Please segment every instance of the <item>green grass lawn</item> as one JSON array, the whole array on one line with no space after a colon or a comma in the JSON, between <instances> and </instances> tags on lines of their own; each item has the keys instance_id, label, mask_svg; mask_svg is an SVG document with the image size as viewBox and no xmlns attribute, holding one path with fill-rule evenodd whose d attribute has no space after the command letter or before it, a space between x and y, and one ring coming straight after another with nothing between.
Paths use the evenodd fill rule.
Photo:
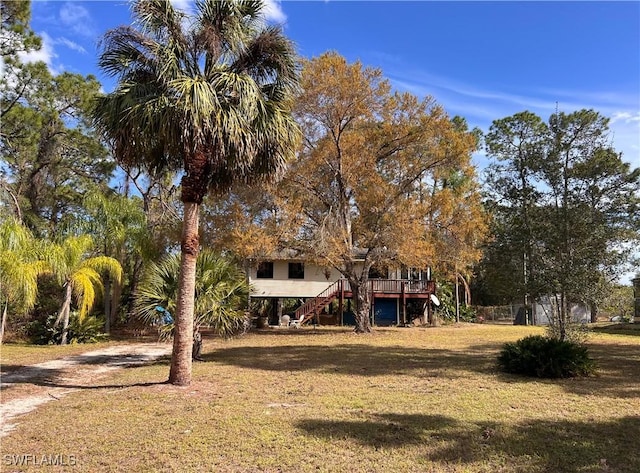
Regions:
<instances>
[{"instance_id":1,"label":"green grass lawn","mask_svg":"<svg viewBox=\"0 0 640 473\"><path fill-rule=\"evenodd\" d=\"M3 472L7 455L73 455L78 464L72 467L27 467L24 471L331 472L640 472L640 332L622 334L597 332L587 342L600 368L598 377L563 380L536 380L501 374L495 370L495 358L502 344L542 330L530 327L463 325L456 327L379 329L370 335L357 335L341 329L266 331L230 341L205 340L205 362L194 364L194 383L185 389L161 383L168 377L168 361L117 371L90 387L48 404L21 418L17 430L2 440Z\"/></svg>"}]
</instances>

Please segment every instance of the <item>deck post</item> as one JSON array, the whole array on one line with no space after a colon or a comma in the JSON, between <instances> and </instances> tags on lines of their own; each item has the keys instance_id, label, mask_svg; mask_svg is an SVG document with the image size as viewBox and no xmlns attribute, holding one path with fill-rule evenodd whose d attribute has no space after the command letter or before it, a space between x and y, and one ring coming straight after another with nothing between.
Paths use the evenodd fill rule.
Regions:
<instances>
[{"instance_id":1,"label":"deck post","mask_svg":"<svg viewBox=\"0 0 640 473\"><path fill-rule=\"evenodd\" d=\"M401 289L402 309L402 321L403 325L407 325L406 310L406 284L405 282L401 282Z\"/></svg>"},{"instance_id":2,"label":"deck post","mask_svg":"<svg viewBox=\"0 0 640 473\"><path fill-rule=\"evenodd\" d=\"M280 326L282 322L283 308L282 299L280 298L276 298L275 301L275 309L277 321L278 326Z\"/></svg>"},{"instance_id":3,"label":"deck post","mask_svg":"<svg viewBox=\"0 0 640 473\"><path fill-rule=\"evenodd\" d=\"M373 282L374 281L370 280L368 282L370 287L369 291L370 305L370 312L369 316L370 318L370 323L371 325L375 325L375 295L373 289Z\"/></svg>"},{"instance_id":4,"label":"deck post","mask_svg":"<svg viewBox=\"0 0 640 473\"><path fill-rule=\"evenodd\" d=\"M340 321L340 325L343 326L344 322L344 280L340 278L339 283L339 307Z\"/></svg>"}]
</instances>

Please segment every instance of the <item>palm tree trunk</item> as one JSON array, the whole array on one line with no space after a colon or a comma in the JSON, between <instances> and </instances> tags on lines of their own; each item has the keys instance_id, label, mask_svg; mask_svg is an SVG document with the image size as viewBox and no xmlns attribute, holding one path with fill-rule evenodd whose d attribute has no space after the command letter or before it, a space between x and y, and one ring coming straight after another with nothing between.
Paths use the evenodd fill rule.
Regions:
<instances>
[{"instance_id":1,"label":"palm tree trunk","mask_svg":"<svg viewBox=\"0 0 640 473\"><path fill-rule=\"evenodd\" d=\"M110 317L110 324L112 329L117 325L118 321L118 315L120 308L120 302L122 294L122 281L119 283L113 279L111 292Z\"/></svg>"},{"instance_id":2,"label":"palm tree trunk","mask_svg":"<svg viewBox=\"0 0 640 473\"><path fill-rule=\"evenodd\" d=\"M184 386L189 385L191 381L194 305L195 294L196 262L199 250L199 204L194 202L184 202L184 213L181 245L182 255L178 285L178 295L172 358L169 379L169 383Z\"/></svg>"},{"instance_id":3,"label":"palm tree trunk","mask_svg":"<svg viewBox=\"0 0 640 473\"><path fill-rule=\"evenodd\" d=\"M104 278L104 295L103 297L105 321L105 331L108 335L111 331L111 279L107 274Z\"/></svg>"},{"instance_id":4,"label":"palm tree trunk","mask_svg":"<svg viewBox=\"0 0 640 473\"><path fill-rule=\"evenodd\" d=\"M2 315L0 331L0 344L2 344L4 336L5 329L7 316L8 306L8 302L5 302Z\"/></svg>"},{"instance_id":5,"label":"palm tree trunk","mask_svg":"<svg viewBox=\"0 0 640 473\"><path fill-rule=\"evenodd\" d=\"M134 265L129 290L129 294L127 304L127 310L126 317L127 323L130 321L134 312L134 306L136 295L141 273L143 262L142 258L139 256L137 256Z\"/></svg>"},{"instance_id":6,"label":"palm tree trunk","mask_svg":"<svg viewBox=\"0 0 640 473\"><path fill-rule=\"evenodd\" d=\"M72 289L71 284L68 280L66 284L65 298L61 309L55 324L53 325L55 326L59 325L61 321L63 325L62 332L61 345L67 345L69 318L72 295Z\"/></svg>"}]
</instances>

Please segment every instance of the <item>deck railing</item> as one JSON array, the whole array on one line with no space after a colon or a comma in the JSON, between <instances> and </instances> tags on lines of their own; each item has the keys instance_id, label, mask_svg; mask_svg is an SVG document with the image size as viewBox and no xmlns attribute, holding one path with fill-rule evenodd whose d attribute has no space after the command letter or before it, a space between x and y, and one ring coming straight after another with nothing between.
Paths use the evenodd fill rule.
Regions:
<instances>
[{"instance_id":1,"label":"deck railing","mask_svg":"<svg viewBox=\"0 0 640 473\"><path fill-rule=\"evenodd\" d=\"M330 302L338 294L344 290L347 291L349 287L348 281L341 279L332 284L326 289L315 297L309 300L295 311L295 318L298 319L302 316L306 317L310 313L314 312L317 308L316 306L324 301Z\"/></svg>"},{"instance_id":2,"label":"deck railing","mask_svg":"<svg viewBox=\"0 0 640 473\"><path fill-rule=\"evenodd\" d=\"M393 294L400 294L404 293L409 294L432 293L435 292L435 281L429 281L411 280L403 279L369 279L370 291L374 293Z\"/></svg>"},{"instance_id":3,"label":"deck railing","mask_svg":"<svg viewBox=\"0 0 640 473\"><path fill-rule=\"evenodd\" d=\"M369 290L372 294L422 294L435 293L435 281L426 281L402 279L372 279L368 280ZM340 279L332 284L326 289L315 297L310 299L296 310L295 315L295 319L300 319L301 315L305 319L310 315L315 313L320 308L325 306L341 294L351 292L350 283L345 279Z\"/></svg>"}]
</instances>

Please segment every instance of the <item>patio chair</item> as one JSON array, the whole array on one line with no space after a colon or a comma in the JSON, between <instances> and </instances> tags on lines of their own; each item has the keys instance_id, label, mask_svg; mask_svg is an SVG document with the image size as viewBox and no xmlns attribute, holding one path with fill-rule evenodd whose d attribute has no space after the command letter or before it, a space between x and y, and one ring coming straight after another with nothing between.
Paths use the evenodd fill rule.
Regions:
<instances>
[{"instance_id":1,"label":"patio chair","mask_svg":"<svg viewBox=\"0 0 640 473\"><path fill-rule=\"evenodd\" d=\"M304 319L304 314L303 314L297 319L292 319L290 322L289 326L298 329L296 328L300 328Z\"/></svg>"}]
</instances>

